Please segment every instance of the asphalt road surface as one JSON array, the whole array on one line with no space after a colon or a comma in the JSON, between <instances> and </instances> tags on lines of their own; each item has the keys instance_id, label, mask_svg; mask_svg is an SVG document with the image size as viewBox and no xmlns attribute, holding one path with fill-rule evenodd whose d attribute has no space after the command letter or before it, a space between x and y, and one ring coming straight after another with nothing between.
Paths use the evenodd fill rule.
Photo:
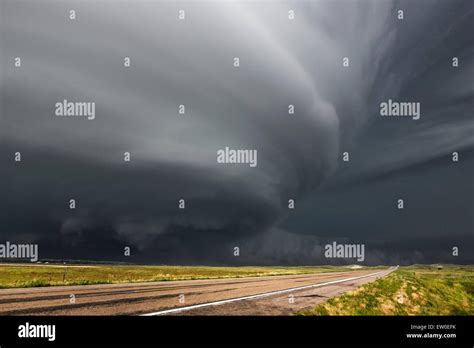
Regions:
<instances>
[{"instance_id":1,"label":"asphalt road surface","mask_svg":"<svg viewBox=\"0 0 474 348\"><path fill-rule=\"evenodd\" d=\"M392 267L387 269L293 275L202 280L154 282L140 283L50 287L7 289L0 290L0 315L290 315L297 311L314 306L328 299L384 276L396 269Z\"/></svg>"}]
</instances>

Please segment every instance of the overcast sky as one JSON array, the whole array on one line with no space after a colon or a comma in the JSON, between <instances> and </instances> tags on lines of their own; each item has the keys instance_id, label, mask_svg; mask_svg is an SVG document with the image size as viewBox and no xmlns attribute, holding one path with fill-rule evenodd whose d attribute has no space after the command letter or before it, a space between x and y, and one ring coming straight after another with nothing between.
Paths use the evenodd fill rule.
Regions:
<instances>
[{"instance_id":1,"label":"overcast sky","mask_svg":"<svg viewBox=\"0 0 474 348\"><path fill-rule=\"evenodd\" d=\"M0 0L0 136L0 241L39 243L39 257L179 264L289 264L354 263L354 260L326 260L323 251L325 243L364 243L368 264L461 263L474 263L474 37L474 3L470 0L434 1L248 1L218 2L32 1ZM421 103L421 119L379 116L379 104L388 99ZM215 152L226 147L258 150L258 165L254 168L244 164L218 164ZM64 100L96 102L95 119L55 116L55 104ZM123 247L131 246L132 256L123 257ZM177 209L181 197L186 200L186 210ZM14 152L21 152L22 162L14 163ZM123 152L131 152L131 162L123 161ZM124 57L131 57L131 67L123 67ZM185 105L186 115L178 115L178 105ZM350 162L341 161L345 150L350 153ZM185 9L185 20L178 20L178 10ZM21 57L21 68L14 67L14 57ZM240 68L233 67L233 57L240 57ZM295 105L295 115L288 115L288 104ZM452 151L459 152L459 162L452 162ZM78 207L69 210L69 199L75 199ZM288 210L288 199L295 199L295 209ZM404 210L397 209L397 199L404 199ZM69 20L69 10L76 10L76 20ZM452 57L459 57L459 67L452 67ZM459 246L459 257L452 256L452 247ZM288 20L288 10L294 10L295 20ZM232 253L235 246L241 248L238 258ZM397 19L399 9L405 11L403 20ZM349 57L349 67L343 67L343 57Z\"/></svg>"}]
</instances>

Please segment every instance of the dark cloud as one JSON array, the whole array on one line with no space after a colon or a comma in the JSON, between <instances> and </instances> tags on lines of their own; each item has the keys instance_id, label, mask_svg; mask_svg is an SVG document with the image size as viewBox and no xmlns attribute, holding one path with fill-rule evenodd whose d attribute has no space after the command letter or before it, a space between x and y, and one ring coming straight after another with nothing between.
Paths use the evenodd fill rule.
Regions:
<instances>
[{"instance_id":1,"label":"dark cloud","mask_svg":"<svg viewBox=\"0 0 474 348\"><path fill-rule=\"evenodd\" d=\"M4 0L0 4L1 171L0 240L37 241L42 258L66 258L161 263L258 264L329 264L321 252L327 242L365 243L367 263L474 262L472 254L474 227L474 155L473 89L474 47L472 36L474 6L470 0L444 2L422 1L284 2L158 3L21 1ZM421 102L421 120L383 119L377 115L380 102L388 99ZM54 103L64 100L96 102L96 120L54 117ZM216 164L216 150L226 147L258 149L258 167ZM401 196L406 202L406 209L400 212L394 205ZM177 21L177 10L186 7L186 21ZM69 22L67 15L70 8L76 9L78 19ZM123 258L123 246L132 246L132 258ZM22 57L22 69L12 67L13 57ZM350 163L341 162L341 152L350 151ZM15 151L22 151L22 163L12 162ZM287 21L288 8L295 9L296 20ZM68 200L77 199L77 210L68 210ZM131 57L132 67L123 69L123 57ZM451 152L459 151L460 163L451 162ZM123 163L123 152L130 151L133 161ZM289 198L296 199L296 210L286 208ZM459 258L451 256L452 246L460 246ZM350 68L342 68L342 57L350 57ZM453 55L461 60L458 68L450 66ZM287 115L288 104L295 104L295 116ZM177 209L180 198L186 199L186 210ZM396 20L397 9L404 10L404 21ZM231 67L235 56L240 58L241 68ZM179 104L186 105L186 115L178 115ZM232 256L235 246L240 247L240 257Z\"/></svg>"}]
</instances>

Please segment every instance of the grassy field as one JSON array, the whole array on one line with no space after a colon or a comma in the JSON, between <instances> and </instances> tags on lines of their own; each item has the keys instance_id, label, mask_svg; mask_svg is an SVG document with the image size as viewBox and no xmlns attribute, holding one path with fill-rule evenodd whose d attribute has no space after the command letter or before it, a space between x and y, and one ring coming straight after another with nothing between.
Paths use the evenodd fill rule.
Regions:
<instances>
[{"instance_id":1,"label":"grassy field","mask_svg":"<svg viewBox=\"0 0 474 348\"><path fill-rule=\"evenodd\" d=\"M311 310L299 313L301 315L474 315L474 266L460 266L448 265L441 268L429 266L418 266L402 267L388 276L363 286L354 291L345 294L339 297L333 298Z\"/></svg>"},{"instance_id":2,"label":"grassy field","mask_svg":"<svg viewBox=\"0 0 474 348\"><path fill-rule=\"evenodd\" d=\"M347 267L326 266L314 267L220 267L198 266L150 266L96 265L27 265L0 264L0 288L74 285L138 282L182 280L228 278L236 277L263 276L302 274L325 272L350 271Z\"/></svg>"}]
</instances>

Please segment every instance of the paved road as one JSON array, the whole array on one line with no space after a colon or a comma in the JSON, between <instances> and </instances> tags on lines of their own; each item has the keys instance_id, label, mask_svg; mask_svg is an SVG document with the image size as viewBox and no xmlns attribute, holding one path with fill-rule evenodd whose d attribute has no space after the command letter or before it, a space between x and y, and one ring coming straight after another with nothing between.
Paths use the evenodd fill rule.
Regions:
<instances>
[{"instance_id":1,"label":"paved road","mask_svg":"<svg viewBox=\"0 0 474 348\"><path fill-rule=\"evenodd\" d=\"M114 284L12 289L0 289L0 315L137 315L141 314L166 315L288 315L305 308L309 308L325 300L390 273L394 268L382 270L365 270L299 275L275 276L204 280L154 282L126 284Z\"/></svg>"}]
</instances>

